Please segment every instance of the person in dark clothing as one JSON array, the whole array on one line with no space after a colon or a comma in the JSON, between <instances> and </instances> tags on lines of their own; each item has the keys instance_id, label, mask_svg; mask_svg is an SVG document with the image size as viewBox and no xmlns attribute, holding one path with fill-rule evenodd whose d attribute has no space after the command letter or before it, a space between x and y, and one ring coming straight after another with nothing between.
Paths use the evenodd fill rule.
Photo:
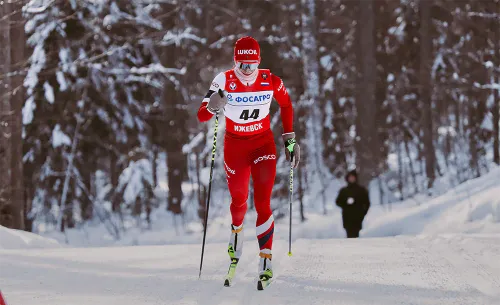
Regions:
<instances>
[{"instance_id":1,"label":"person in dark clothing","mask_svg":"<svg viewBox=\"0 0 500 305\"><path fill-rule=\"evenodd\" d=\"M346 180L348 185L340 190L336 200L336 205L342 209L342 213L343 225L346 231L348 238L355 238L359 237L359 233L362 228L362 223L369 209L370 205L369 195L366 188L358 184L356 171L352 170L346 176Z\"/></svg>"}]
</instances>

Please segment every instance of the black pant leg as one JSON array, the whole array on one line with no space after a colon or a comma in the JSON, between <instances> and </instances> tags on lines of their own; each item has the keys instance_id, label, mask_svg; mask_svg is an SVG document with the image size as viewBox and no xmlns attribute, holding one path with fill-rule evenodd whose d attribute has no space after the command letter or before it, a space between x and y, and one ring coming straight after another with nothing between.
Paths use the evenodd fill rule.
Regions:
<instances>
[{"instance_id":1,"label":"black pant leg","mask_svg":"<svg viewBox=\"0 0 500 305\"><path fill-rule=\"evenodd\" d=\"M358 238L359 236L359 230L357 229L348 228L350 229L346 229L347 237L348 238Z\"/></svg>"}]
</instances>

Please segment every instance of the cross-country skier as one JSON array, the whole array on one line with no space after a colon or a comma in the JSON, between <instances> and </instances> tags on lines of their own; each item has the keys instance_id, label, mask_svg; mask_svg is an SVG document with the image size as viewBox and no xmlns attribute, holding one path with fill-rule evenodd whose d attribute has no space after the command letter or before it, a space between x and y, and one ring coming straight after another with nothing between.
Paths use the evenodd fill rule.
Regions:
<instances>
[{"instance_id":1,"label":"cross-country skier","mask_svg":"<svg viewBox=\"0 0 500 305\"><path fill-rule=\"evenodd\" d=\"M247 36L236 41L234 49L234 68L218 74L213 81L198 111L198 119L202 122L210 120L214 114L223 111L226 119L226 132L224 140L224 163L231 200L230 208L232 219L230 239L228 249L231 263L224 285L229 286L234 275L237 263L242 254L243 244L243 222L246 211L250 174L254 184L254 201L257 214L256 231L260 249L259 277L261 281L269 281L272 277L272 248L274 224L270 201L276 173L276 146L270 126L270 106L273 98L279 103L282 123L286 157L295 169L300 161L300 146L296 143L293 125L293 105L282 80L267 69L258 69L261 60L259 43L253 38ZM221 89L225 97L217 94Z\"/></svg>"}]
</instances>

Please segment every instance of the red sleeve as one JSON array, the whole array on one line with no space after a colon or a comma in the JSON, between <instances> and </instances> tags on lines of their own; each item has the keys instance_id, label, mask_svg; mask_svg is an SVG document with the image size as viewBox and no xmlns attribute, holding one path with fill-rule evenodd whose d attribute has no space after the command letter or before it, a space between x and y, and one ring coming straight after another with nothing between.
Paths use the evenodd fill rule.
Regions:
<instances>
[{"instance_id":1,"label":"red sleeve","mask_svg":"<svg viewBox=\"0 0 500 305\"><path fill-rule=\"evenodd\" d=\"M272 80L273 88L273 95L280 107L280 110L283 128L283 133L289 133L293 132L293 113L294 115L293 106L290 97L282 81L279 77L272 74L271 76Z\"/></svg>"},{"instance_id":2,"label":"red sleeve","mask_svg":"<svg viewBox=\"0 0 500 305\"><path fill-rule=\"evenodd\" d=\"M204 122L208 121L212 118L214 114L207 110L208 101L204 101L202 102L197 114L198 119L200 122Z\"/></svg>"}]
</instances>

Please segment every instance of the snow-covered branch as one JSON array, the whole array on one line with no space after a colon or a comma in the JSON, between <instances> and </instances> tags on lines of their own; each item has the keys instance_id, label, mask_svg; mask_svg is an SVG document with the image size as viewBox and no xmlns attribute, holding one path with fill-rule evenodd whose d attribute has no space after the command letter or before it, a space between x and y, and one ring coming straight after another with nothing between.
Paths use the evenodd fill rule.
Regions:
<instances>
[{"instance_id":1,"label":"snow-covered branch","mask_svg":"<svg viewBox=\"0 0 500 305\"><path fill-rule=\"evenodd\" d=\"M137 3L144 4L165 4L176 5L178 4L178 0L136 0Z\"/></svg>"},{"instance_id":2,"label":"snow-covered branch","mask_svg":"<svg viewBox=\"0 0 500 305\"><path fill-rule=\"evenodd\" d=\"M474 82L474 87L481 89L485 89L496 90L500 91L500 84L495 83L489 84L479 84L478 82Z\"/></svg>"},{"instance_id":3,"label":"snow-covered branch","mask_svg":"<svg viewBox=\"0 0 500 305\"><path fill-rule=\"evenodd\" d=\"M234 40L236 37L236 35L229 35L224 37L214 42L209 45L209 48L216 48L220 49L225 42Z\"/></svg>"},{"instance_id":4,"label":"snow-covered branch","mask_svg":"<svg viewBox=\"0 0 500 305\"><path fill-rule=\"evenodd\" d=\"M493 19L500 19L500 14L495 13L491 13L475 12L469 12L468 11L467 16L472 17L477 17Z\"/></svg>"},{"instance_id":5,"label":"snow-covered branch","mask_svg":"<svg viewBox=\"0 0 500 305\"><path fill-rule=\"evenodd\" d=\"M201 132L196 135L196 136L192 138L190 142L184 145L182 149L182 152L186 154L192 152L194 148L204 141L206 139L205 137L205 133Z\"/></svg>"},{"instance_id":6,"label":"snow-covered branch","mask_svg":"<svg viewBox=\"0 0 500 305\"><path fill-rule=\"evenodd\" d=\"M148 78L149 77L143 77L134 75L130 75L126 77L125 82L126 83L133 83L135 82L147 84L158 89L162 89L163 88L163 84L160 82L156 80Z\"/></svg>"},{"instance_id":7,"label":"snow-covered branch","mask_svg":"<svg viewBox=\"0 0 500 305\"><path fill-rule=\"evenodd\" d=\"M151 74L155 73L168 74L175 74L184 75L186 72L186 66L181 69L171 68L167 68L160 64L161 63L157 63L144 67L133 67L130 69L130 73L139 74Z\"/></svg>"},{"instance_id":8,"label":"snow-covered branch","mask_svg":"<svg viewBox=\"0 0 500 305\"><path fill-rule=\"evenodd\" d=\"M161 30L162 26L161 22L155 19L150 16L145 12L137 16L133 16L124 12L120 10L116 3L113 3L110 8L110 14L104 18L103 23L106 26L111 25L118 22L122 19L130 21L135 24L143 25L157 30Z\"/></svg>"},{"instance_id":9,"label":"snow-covered branch","mask_svg":"<svg viewBox=\"0 0 500 305\"><path fill-rule=\"evenodd\" d=\"M36 6L36 4L38 4L41 0L31 0L30 2L23 7L23 9L22 9L24 13L37 14L41 13L45 11L54 3L55 3L55 0L50 0L46 3L44 3L46 1L41 1L42 2L43 4L40 6Z\"/></svg>"},{"instance_id":10,"label":"snow-covered branch","mask_svg":"<svg viewBox=\"0 0 500 305\"><path fill-rule=\"evenodd\" d=\"M191 32L191 28L187 28L182 31L183 32L178 32L168 31L164 36L160 44L161 45L165 46L174 44L176 45L180 45L183 39L184 40L191 40L199 42L205 45L206 41L207 40L196 35Z\"/></svg>"},{"instance_id":11,"label":"snow-covered branch","mask_svg":"<svg viewBox=\"0 0 500 305\"><path fill-rule=\"evenodd\" d=\"M116 68L108 69L104 68L102 64L90 64L89 67L93 68L108 74L119 75L135 74L137 75L160 74L174 74L183 75L187 72L186 66L180 69L174 68L167 68L159 63L155 63L144 67L132 67L128 69L126 68Z\"/></svg>"}]
</instances>

